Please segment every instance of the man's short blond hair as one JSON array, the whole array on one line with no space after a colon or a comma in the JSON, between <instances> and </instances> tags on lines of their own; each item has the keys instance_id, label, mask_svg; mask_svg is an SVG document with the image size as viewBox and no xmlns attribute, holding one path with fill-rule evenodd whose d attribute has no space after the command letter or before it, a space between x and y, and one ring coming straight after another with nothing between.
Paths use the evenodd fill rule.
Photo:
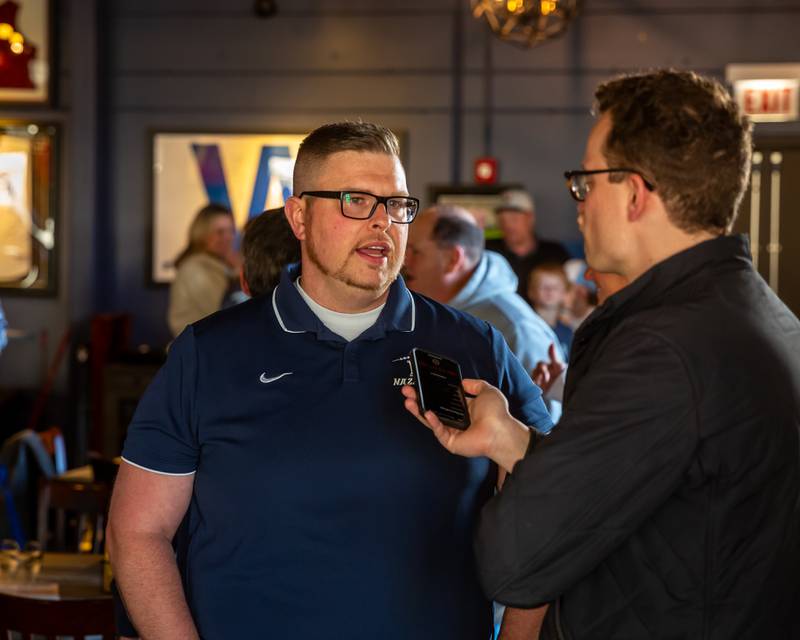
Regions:
<instances>
[{"instance_id":1,"label":"man's short blond hair","mask_svg":"<svg viewBox=\"0 0 800 640\"><path fill-rule=\"evenodd\" d=\"M293 190L295 195L315 187L312 183L319 166L330 156L338 152L351 151L382 153L399 158L399 146L398 139L392 131L380 124L358 121L345 121L323 125L311 132L300 145L293 172Z\"/></svg>"}]
</instances>

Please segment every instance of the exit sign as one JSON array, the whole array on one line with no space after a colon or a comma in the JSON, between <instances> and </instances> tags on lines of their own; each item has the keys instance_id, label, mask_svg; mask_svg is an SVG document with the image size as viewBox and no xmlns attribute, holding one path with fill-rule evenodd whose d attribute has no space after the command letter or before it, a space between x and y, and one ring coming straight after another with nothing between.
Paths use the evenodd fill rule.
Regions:
<instances>
[{"instance_id":1,"label":"exit sign","mask_svg":"<svg viewBox=\"0 0 800 640\"><path fill-rule=\"evenodd\" d=\"M756 122L776 122L798 120L798 98L800 83L797 79L744 79L734 81L734 91L736 99L743 112Z\"/></svg>"}]
</instances>

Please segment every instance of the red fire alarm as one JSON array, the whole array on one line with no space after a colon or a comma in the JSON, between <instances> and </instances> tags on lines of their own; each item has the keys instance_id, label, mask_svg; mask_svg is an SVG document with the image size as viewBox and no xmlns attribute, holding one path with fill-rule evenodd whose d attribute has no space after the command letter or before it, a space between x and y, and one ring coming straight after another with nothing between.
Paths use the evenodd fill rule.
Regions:
<instances>
[{"instance_id":1,"label":"red fire alarm","mask_svg":"<svg viewBox=\"0 0 800 640\"><path fill-rule=\"evenodd\" d=\"M474 165L474 179L476 184L492 184L496 183L498 175L498 162L496 158L492 157L482 157L476 159Z\"/></svg>"}]
</instances>

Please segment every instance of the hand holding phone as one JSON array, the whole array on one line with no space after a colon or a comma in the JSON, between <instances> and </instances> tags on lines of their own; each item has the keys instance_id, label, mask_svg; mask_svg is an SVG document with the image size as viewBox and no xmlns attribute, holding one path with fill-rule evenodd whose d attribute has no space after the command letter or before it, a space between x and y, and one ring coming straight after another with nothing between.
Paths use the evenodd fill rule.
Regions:
<instances>
[{"instance_id":1,"label":"hand holding phone","mask_svg":"<svg viewBox=\"0 0 800 640\"><path fill-rule=\"evenodd\" d=\"M462 383L462 377L459 364L455 360L415 347L410 353L415 385L420 411L423 415L427 411L433 411L444 425L463 430L469 428L470 420Z\"/></svg>"}]
</instances>

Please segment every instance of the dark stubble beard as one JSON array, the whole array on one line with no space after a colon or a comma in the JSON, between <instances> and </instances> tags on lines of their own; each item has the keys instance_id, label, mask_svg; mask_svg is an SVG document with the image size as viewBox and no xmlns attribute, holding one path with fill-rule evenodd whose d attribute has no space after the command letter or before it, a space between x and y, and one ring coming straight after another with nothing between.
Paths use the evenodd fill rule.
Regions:
<instances>
[{"instance_id":1,"label":"dark stubble beard","mask_svg":"<svg viewBox=\"0 0 800 640\"><path fill-rule=\"evenodd\" d=\"M349 286L373 293L381 293L396 280L401 266L399 262L392 270L390 266L389 277L385 285L379 284L378 285L355 281L346 274L346 267L350 257L349 255L339 269L335 270L331 270L323 264L316 249L313 230L313 216L310 216L306 223L307 231L305 246L309 260L325 275L340 281Z\"/></svg>"}]
</instances>

